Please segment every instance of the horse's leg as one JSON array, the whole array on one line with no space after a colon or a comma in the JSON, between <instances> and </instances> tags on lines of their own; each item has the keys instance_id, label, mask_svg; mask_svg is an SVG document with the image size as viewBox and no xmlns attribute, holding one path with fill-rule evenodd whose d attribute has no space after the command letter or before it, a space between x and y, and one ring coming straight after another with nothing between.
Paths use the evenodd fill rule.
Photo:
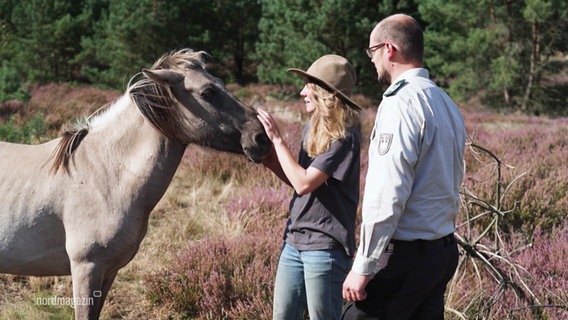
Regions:
<instances>
[{"instance_id":1,"label":"horse's leg","mask_svg":"<svg viewBox=\"0 0 568 320\"><path fill-rule=\"evenodd\" d=\"M105 287L104 270L96 264L91 262L75 262L71 261L71 269L73 285L73 297L75 304L75 320L95 320L99 318L102 306L110 285L106 285L107 289L103 294L103 287Z\"/></svg>"},{"instance_id":2,"label":"horse's leg","mask_svg":"<svg viewBox=\"0 0 568 320\"><path fill-rule=\"evenodd\" d=\"M107 296L114 281L118 271L116 271L111 274L105 275L105 279L104 279L100 294L101 294L100 297L99 301L100 305L98 307L99 313L99 315L101 311Z\"/></svg>"}]
</instances>

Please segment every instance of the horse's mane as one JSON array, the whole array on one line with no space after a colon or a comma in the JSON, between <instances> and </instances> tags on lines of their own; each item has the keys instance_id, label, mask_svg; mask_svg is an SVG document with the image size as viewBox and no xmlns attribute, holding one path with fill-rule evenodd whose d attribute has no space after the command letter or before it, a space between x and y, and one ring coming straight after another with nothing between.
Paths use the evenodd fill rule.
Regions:
<instances>
[{"instance_id":1,"label":"horse's mane","mask_svg":"<svg viewBox=\"0 0 568 320\"><path fill-rule=\"evenodd\" d=\"M153 126L167 137L175 140L188 124L184 121L181 108L175 108L176 101L169 86L161 85L147 78L143 77L130 86L128 90L132 98L141 112ZM153 64L151 70L167 69L182 72L192 69L200 69L204 70L205 64L206 53L202 51L194 51L190 49L184 49L163 56Z\"/></svg>"},{"instance_id":2,"label":"horse's mane","mask_svg":"<svg viewBox=\"0 0 568 320\"><path fill-rule=\"evenodd\" d=\"M69 169L69 162L74 152L88 133L90 128L88 121L82 124L78 124L69 129L64 132L59 143L56 148L54 154L54 162L51 169L52 173L56 173L61 167L67 173Z\"/></svg>"},{"instance_id":3,"label":"horse's mane","mask_svg":"<svg viewBox=\"0 0 568 320\"><path fill-rule=\"evenodd\" d=\"M139 73L130 79L128 87L126 91L130 96L141 112L150 122L159 131L169 138L175 138L179 132L183 132L181 118L181 110L175 108L176 102L171 90L168 86L161 85L145 77ZM54 174L61 168L67 173L69 169L69 163L75 151L89 132L90 128L90 117L85 119L84 123L79 123L68 129L64 132L59 143L54 152L54 162L51 170ZM174 51L167 54L158 59L153 65L151 70L166 69L177 70L181 72L185 70L199 68L204 69L205 65L206 53L202 51L194 51L191 49L183 49L178 51Z\"/></svg>"}]
</instances>

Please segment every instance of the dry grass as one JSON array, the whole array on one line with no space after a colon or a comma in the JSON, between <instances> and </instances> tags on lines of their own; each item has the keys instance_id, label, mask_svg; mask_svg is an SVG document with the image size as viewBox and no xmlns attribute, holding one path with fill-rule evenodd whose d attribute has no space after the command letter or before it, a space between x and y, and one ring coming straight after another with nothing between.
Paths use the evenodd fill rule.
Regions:
<instances>
[{"instance_id":1,"label":"dry grass","mask_svg":"<svg viewBox=\"0 0 568 320\"><path fill-rule=\"evenodd\" d=\"M237 235L242 232L243 228L238 219L230 219L222 205L234 197L239 188L238 178L214 179L195 168L212 161L212 158L230 159L238 156L225 154L190 146L168 190L153 212L150 217L148 233L142 243L139 251L132 261L119 272L104 306L101 319L167 319L176 318L175 311L152 304L144 290L144 278L167 267L178 252L193 241L201 239L205 236L213 237ZM0 274L0 319L45 319L50 313L46 312L44 307L35 304L35 299L44 296L72 297L71 277L18 277ZM60 319L71 319L71 314L64 308L50 308ZM236 162L253 169L257 166L244 160ZM196 163L190 164L190 159Z\"/></svg>"},{"instance_id":2,"label":"dry grass","mask_svg":"<svg viewBox=\"0 0 568 320\"><path fill-rule=\"evenodd\" d=\"M148 232L133 260L119 272L103 308L101 319L168 319L176 316L169 310L163 310L151 303L145 294L143 279L148 275L166 267L179 250L186 247L191 241L200 239L204 236L236 235L243 230L237 219L230 219L222 206L238 192L242 178L227 176L222 171L222 164L234 160L238 166L245 166L260 172L258 166L236 156L194 146L189 146L178 170L168 190L150 216ZM72 297L71 277L47 277L43 278L0 275L0 320L9 319L45 319L50 314L59 319L72 319L68 309L45 308L36 304L34 299L44 296ZM47 118L52 126L62 125L76 117L87 115L116 98L117 94L86 88L71 89L68 85L50 85L36 88L28 110L42 111L51 114ZM288 118L296 117L296 111L284 112L285 108L274 102L261 106L270 110L279 109L279 117ZM57 130L53 129L51 135L56 135ZM258 98L254 104L260 107ZM266 179L273 179L270 175L266 174Z\"/></svg>"},{"instance_id":3,"label":"dry grass","mask_svg":"<svg viewBox=\"0 0 568 320\"><path fill-rule=\"evenodd\" d=\"M150 216L148 232L140 247L140 251L129 264L120 270L103 309L101 319L180 319L184 317L168 305L154 303L148 295L146 279L151 275L168 269L179 254L191 244L204 238L237 237L247 230L247 226L261 220L280 226L286 209L267 210L262 207L262 190L271 187L279 188L282 184L261 165L255 165L240 157L190 145L168 190ZM43 278L0 275L0 319L72 319L72 308L37 306L35 298L54 296L68 297L72 295L70 277L49 277ZM518 170L529 171L537 165L528 166L530 159L520 161L507 140L515 137L510 133L521 128L523 132L554 124L546 119L520 116L506 116L466 110L466 121L469 125L468 131L476 133L476 141L499 150L499 156L511 163L519 163L519 170L508 169L513 176L518 175ZM112 100L117 95L93 90L95 97L85 98L90 89L73 93L68 86L49 86L37 91L28 108L38 109L57 114L49 117L53 125L66 122L73 117L87 114L103 104ZM265 86L239 87L235 85L232 89L246 103L269 110L282 122L287 124L287 141L296 141L304 116L300 111L303 106L299 98L297 89ZM456 294L452 294L448 305L460 309L449 315L449 319L459 319L468 306L475 306L476 283L463 275L454 281ZM468 187L475 188L476 194L486 199L492 199L493 183L470 178L466 183ZM362 113L363 136L367 137L372 126L376 108L369 108ZM531 144L552 149L566 146L552 139L548 148L544 141ZM526 137L515 138L514 142L520 145L522 141L543 139L529 132ZM374 102L364 97L356 97L357 102L365 106L373 106ZM470 163L468 169L485 172L484 167ZM566 301L565 289L563 283L559 290L565 292L558 301ZM366 170L366 157L362 157L362 175ZM535 260L527 248L525 260ZM288 197L288 189L283 188L276 191ZM544 152L528 150L526 157ZM557 162L552 162L547 156L549 167L558 167ZM565 129L557 129L558 134L548 134L555 136L565 133ZM241 199L253 202L249 204L236 203ZM240 206L248 209L238 211L231 208ZM279 235L274 235L274 242L280 242ZM485 297L480 293L477 299L481 300ZM563 128L564 122L559 122L558 127ZM60 98L66 99L64 103L58 102ZM368 139L363 139L364 149ZM79 103L73 99L88 101ZM480 286L479 291L488 289Z\"/></svg>"}]
</instances>

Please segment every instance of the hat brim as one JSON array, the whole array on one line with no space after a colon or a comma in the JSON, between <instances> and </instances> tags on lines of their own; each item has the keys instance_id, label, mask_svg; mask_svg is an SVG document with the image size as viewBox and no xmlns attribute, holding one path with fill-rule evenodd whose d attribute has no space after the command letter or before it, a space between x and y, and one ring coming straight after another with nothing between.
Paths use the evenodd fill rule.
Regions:
<instances>
[{"instance_id":1,"label":"hat brim","mask_svg":"<svg viewBox=\"0 0 568 320\"><path fill-rule=\"evenodd\" d=\"M342 92L333 86L326 82L300 69L294 68L290 68L286 71L293 73L301 75L309 79L313 82L321 86L330 91L337 93L340 97L348 106L353 108L359 111L363 109L350 98Z\"/></svg>"}]
</instances>

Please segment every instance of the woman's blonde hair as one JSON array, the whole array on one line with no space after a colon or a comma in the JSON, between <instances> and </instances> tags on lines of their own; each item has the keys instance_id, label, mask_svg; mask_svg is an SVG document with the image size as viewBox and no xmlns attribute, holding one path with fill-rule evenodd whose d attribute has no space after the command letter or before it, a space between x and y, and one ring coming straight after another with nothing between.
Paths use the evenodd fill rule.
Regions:
<instances>
[{"instance_id":1,"label":"woman's blonde hair","mask_svg":"<svg viewBox=\"0 0 568 320\"><path fill-rule=\"evenodd\" d=\"M313 102L316 107L311 117L307 138L304 143L304 147L311 159L327 150L332 142L345 137L348 128L359 124L359 111L346 105L344 101L335 94L323 88L316 84L309 82L308 85L313 95Z\"/></svg>"}]
</instances>

